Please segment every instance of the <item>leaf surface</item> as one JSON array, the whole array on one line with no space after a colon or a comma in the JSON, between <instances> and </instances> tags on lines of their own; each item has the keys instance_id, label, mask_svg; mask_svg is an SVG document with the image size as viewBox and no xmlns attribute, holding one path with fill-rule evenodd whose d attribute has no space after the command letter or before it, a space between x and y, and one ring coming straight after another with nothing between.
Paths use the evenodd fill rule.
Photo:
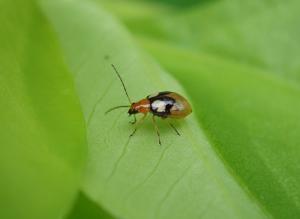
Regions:
<instances>
[{"instance_id":1,"label":"leaf surface","mask_svg":"<svg viewBox=\"0 0 300 219\"><path fill-rule=\"evenodd\" d=\"M86 1L44 1L42 5L58 33L68 63L75 79L88 130L89 158L87 171L83 188L86 195L114 215L123 218L204 218L265 218L266 214L248 194L236 179L231 175L217 155L197 124L194 115L175 123L182 136L176 136L166 123L159 122L163 145L159 146L150 119L138 130L134 137L128 138L132 130L125 110L116 111L107 116L103 113L110 107L121 104L128 104L121 85L111 67L111 63L115 64L124 80L132 99L137 100L157 91L170 90L184 94L183 90L174 80L146 55L138 49L128 33L108 14L101 9L99 5Z\"/></svg>"},{"instance_id":2,"label":"leaf surface","mask_svg":"<svg viewBox=\"0 0 300 219\"><path fill-rule=\"evenodd\" d=\"M1 26L0 43L0 135L0 173L1 177L0 184L0 218L19 219L62 218L70 208L80 183L80 179L86 156L85 126L72 80L63 59L58 43L50 26L33 1L0 1L0 22Z\"/></svg>"}]
</instances>

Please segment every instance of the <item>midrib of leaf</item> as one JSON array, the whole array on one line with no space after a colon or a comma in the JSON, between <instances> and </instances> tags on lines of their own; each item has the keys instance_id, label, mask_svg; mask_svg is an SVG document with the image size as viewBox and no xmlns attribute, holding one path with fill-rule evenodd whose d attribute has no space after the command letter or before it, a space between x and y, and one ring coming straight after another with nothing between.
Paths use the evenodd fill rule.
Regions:
<instances>
[{"instance_id":1,"label":"midrib of leaf","mask_svg":"<svg viewBox=\"0 0 300 219\"><path fill-rule=\"evenodd\" d=\"M223 157L213 144L212 137L210 136L210 132L202 127L201 126L201 120L198 124L201 129L201 133L205 142L201 143L207 146L207 150L210 150L212 155L217 159L220 161L220 165L223 165L228 172L231 176L233 180L237 183L247 196L249 196L249 199L254 202L254 204L258 206L265 216L267 218L271 218L271 215L265 207L249 190L247 186L231 167L229 164ZM233 197L228 190L226 190L225 186L220 183L222 181L221 177L216 176L215 179L215 183L219 185L219 187L223 189L223 191L229 198ZM194 145L193 143L194 148L198 153L200 159L204 159L201 156L202 153L197 146L197 141L191 136L192 130L189 130L189 131L185 133L192 139L193 139ZM209 171L213 171L213 169L210 164L210 161L211 157L204 158L206 160L206 166ZM237 206L232 205L233 208Z\"/></svg>"},{"instance_id":2,"label":"midrib of leaf","mask_svg":"<svg viewBox=\"0 0 300 219\"><path fill-rule=\"evenodd\" d=\"M83 189L90 198L103 206L115 215L126 218L153 218L156 213L159 218L180 218L184 212L190 218L197 218L204 210L207 218L221 216L225 218L264 218L265 214L256 205L243 191L224 167L201 132L193 116L181 122L180 130L184 135L180 138L176 137L172 131L168 132L162 127L164 145L171 144L165 155L166 159L160 160L162 148L158 147L151 126L151 131L141 129L138 134L131 139L127 149L121 148L117 145L123 145L128 139L128 119L122 117L118 118L121 114L112 114L106 118L103 114L106 109L126 99L120 95L122 88L115 82L93 114L89 124L88 135L90 150L90 160ZM87 2L54 1L50 2L45 1L42 5L57 31L68 62L71 70L75 72L76 60L80 60L87 43L91 46L93 53L89 53L90 59L83 63L78 73L73 72L76 77L76 84L86 118L90 116L95 104L106 88L105 83L113 79L117 81L109 64L111 62L118 66L127 85L135 96L146 95L156 90L171 89L184 93L176 83L155 64L139 51L124 30L117 25L109 16L94 4ZM145 185L125 203L119 199L147 178ZM119 161L118 168L107 184L107 179L120 156L123 159ZM103 60L104 56L110 54L110 62ZM98 86L90 85L91 81L98 81ZM186 183L189 184L188 191L183 193ZM199 210L199 206L209 206L209 209L204 209ZM72 31L76 30L76 38ZM103 40L98 42L99 36ZM75 37L71 42L70 37ZM155 185L154 189L149 185ZM189 172L184 172L189 168ZM195 185L195 181L200 183Z\"/></svg>"}]
</instances>

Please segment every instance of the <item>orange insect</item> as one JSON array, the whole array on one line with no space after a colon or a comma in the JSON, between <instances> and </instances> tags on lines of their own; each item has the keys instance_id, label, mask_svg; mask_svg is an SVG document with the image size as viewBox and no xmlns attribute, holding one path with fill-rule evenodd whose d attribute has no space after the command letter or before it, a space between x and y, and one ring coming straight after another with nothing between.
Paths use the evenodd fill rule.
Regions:
<instances>
[{"instance_id":1,"label":"orange insect","mask_svg":"<svg viewBox=\"0 0 300 219\"><path fill-rule=\"evenodd\" d=\"M114 107L105 112L107 113L119 108L129 107L128 114L134 116L134 121L130 123L135 124L136 125L133 131L130 136L130 137L134 135L137 130L139 126L145 119L148 113L153 114L152 119L158 138L159 143L161 146L161 141L159 131L155 119L156 116L163 119L167 118L171 118L180 119L185 117L190 114L192 110L190 105L186 99L180 95L174 92L167 91L159 92L153 95L149 95L145 98L137 102L132 102L128 94L127 90L123 81L120 75L114 65L112 64L113 68L120 80L123 86L126 95L130 104L131 105L123 105ZM136 119L135 114L142 112L143 116L138 122ZM168 124L173 128L177 135L180 135L177 129L170 123Z\"/></svg>"}]
</instances>

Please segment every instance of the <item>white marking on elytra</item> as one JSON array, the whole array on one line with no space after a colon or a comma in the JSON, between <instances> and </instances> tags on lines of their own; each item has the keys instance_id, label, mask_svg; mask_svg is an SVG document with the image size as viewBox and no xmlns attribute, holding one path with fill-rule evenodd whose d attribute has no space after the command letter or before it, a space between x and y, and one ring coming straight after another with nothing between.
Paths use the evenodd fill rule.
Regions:
<instances>
[{"instance_id":1,"label":"white marking on elytra","mask_svg":"<svg viewBox=\"0 0 300 219\"><path fill-rule=\"evenodd\" d=\"M164 101L158 100L154 100L156 101L152 102L151 107L152 105L152 109L153 109L157 112L165 112L166 110L166 105L169 103Z\"/></svg>"},{"instance_id":2,"label":"white marking on elytra","mask_svg":"<svg viewBox=\"0 0 300 219\"><path fill-rule=\"evenodd\" d=\"M180 111L184 110L184 108L183 104L176 102L175 102L171 109L171 111Z\"/></svg>"}]
</instances>

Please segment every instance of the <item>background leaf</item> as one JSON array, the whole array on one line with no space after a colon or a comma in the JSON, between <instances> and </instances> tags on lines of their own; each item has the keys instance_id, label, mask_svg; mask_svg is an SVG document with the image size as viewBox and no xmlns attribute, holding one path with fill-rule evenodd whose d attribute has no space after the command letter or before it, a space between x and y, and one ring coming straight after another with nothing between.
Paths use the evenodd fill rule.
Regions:
<instances>
[{"instance_id":1,"label":"background leaf","mask_svg":"<svg viewBox=\"0 0 300 219\"><path fill-rule=\"evenodd\" d=\"M207 136L224 160L225 164L230 166L234 175L241 180L258 203L266 209L273 218L298 218L300 211L299 199L300 195L300 186L299 163L300 151L298 146L300 142L299 134L300 130L299 119L300 104L299 103L300 91L298 87L279 78L248 66L226 61L203 55L196 54L186 50L182 50L147 41L143 43L161 63L181 81L192 98L195 105L197 116Z\"/></svg>"},{"instance_id":2,"label":"background leaf","mask_svg":"<svg viewBox=\"0 0 300 219\"><path fill-rule=\"evenodd\" d=\"M148 11L148 13L128 13L125 6L119 7L119 1L110 1L105 3L110 10L118 16L135 35L148 38L159 39L177 46L187 48L194 51L216 56L224 59L238 61L242 63L262 69L266 72L279 75L286 79L299 83L300 79L300 66L299 62L300 54L300 46L297 42L300 35L300 29L298 28L300 20L300 16L298 12L299 5L299 1L295 0L282 1L278 0L265 1L257 0L244 2L232 0L222 0L218 1L209 1L205 4L201 4L188 8L174 8L166 10L160 10L165 7L152 1L151 7L147 4L136 1L126 1L123 5L129 5L128 7L135 8L139 11Z\"/></svg>"},{"instance_id":3,"label":"background leaf","mask_svg":"<svg viewBox=\"0 0 300 219\"><path fill-rule=\"evenodd\" d=\"M62 218L70 208L78 188L86 153L85 130L78 99L75 94L72 79L64 63L60 50L50 27L34 2L30 1L0 1L0 22L1 26L0 45L0 119L1 123L0 130L0 204L1 208L0 218L7 219L22 218L26 219L55 218Z\"/></svg>"},{"instance_id":4,"label":"background leaf","mask_svg":"<svg viewBox=\"0 0 300 219\"><path fill-rule=\"evenodd\" d=\"M88 128L89 160L85 182L83 186L84 191L87 196L113 214L123 218L265 218L266 214L261 207L249 195L243 186L225 167L199 128L193 116L176 123L182 136L178 137L162 123L158 123L161 129L163 146L159 146L150 121L146 121L144 127L140 129L132 139L127 138L132 131L124 110L112 113L108 116L104 116L104 112L111 106L126 103L126 98L123 93L121 85L109 64L114 63L121 73L133 99L143 98L150 93L168 89L184 93L180 87L158 66L139 50L124 29L97 5L86 1L44 1L43 7L57 31L69 65L76 81L76 85Z\"/></svg>"}]
</instances>

